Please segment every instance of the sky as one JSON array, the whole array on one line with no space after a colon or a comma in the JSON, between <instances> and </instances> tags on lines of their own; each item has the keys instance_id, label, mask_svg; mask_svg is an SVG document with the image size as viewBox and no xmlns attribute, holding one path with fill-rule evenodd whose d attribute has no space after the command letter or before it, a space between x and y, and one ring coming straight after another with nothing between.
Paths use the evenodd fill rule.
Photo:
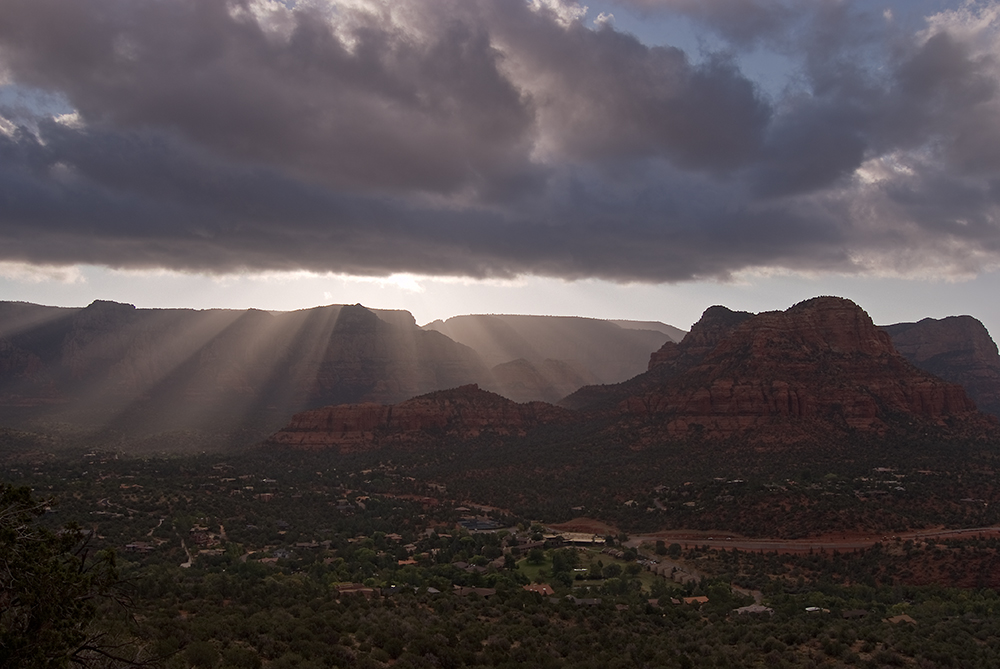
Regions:
<instances>
[{"instance_id":1,"label":"sky","mask_svg":"<svg viewBox=\"0 0 1000 669\"><path fill-rule=\"evenodd\" d=\"M609 0L584 4L555 0L0 0L0 298L71 307L107 298L148 307L299 309L336 302L408 310L422 323L463 313L531 313L665 321L686 330L713 303L750 311L781 309L818 294L855 299L879 324L971 313L1000 335L1000 3L935 0Z\"/></svg>"}]
</instances>

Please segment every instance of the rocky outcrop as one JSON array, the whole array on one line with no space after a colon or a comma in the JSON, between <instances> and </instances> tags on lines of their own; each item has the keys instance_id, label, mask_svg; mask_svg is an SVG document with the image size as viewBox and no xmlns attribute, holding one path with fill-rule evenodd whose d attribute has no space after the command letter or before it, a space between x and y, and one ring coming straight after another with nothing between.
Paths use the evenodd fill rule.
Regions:
<instances>
[{"instance_id":1,"label":"rocky outcrop","mask_svg":"<svg viewBox=\"0 0 1000 669\"><path fill-rule=\"evenodd\" d=\"M716 305L709 308L704 312L701 318L683 338L683 347L672 341L665 342L662 347L651 355L648 365L648 369L664 364L670 364L674 366L689 366L698 362L739 325L753 316L750 312L733 311L723 306Z\"/></svg>"},{"instance_id":2,"label":"rocky outcrop","mask_svg":"<svg viewBox=\"0 0 1000 669\"><path fill-rule=\"evenodd\" d=\"M927 318L915 323L903 323L881 327L890 336L896 349L908 360L916 366L948 381L962 385L981 410L1000 417L1000 355L996 344L980 321L968 315L936 319Z\"/></svg>"},{"instance_id":3,"label":"rocky outcrop","mask_svg":"<svg viewBox=\"0 0 1000 669\"><path fill-rule=\"evenodd\" d=\"M642 422L647 440L697 434L715 438L755 431L768 439L803 438L813 431L880 431L899 426L965 424L984 429L992 425L961 388L916 368L895 350L888 335L874 326L869 316L852 301L827 296L803 302L783 312L769 312L752 316L712 307L681 343L670 348L646 374L588 397L583 390L562 404L588 407L589 412L618 417L618 425Z\"/></svg>"},{"instance_id":4,"label":"rocky outcrop","mask_svg":"<svg viewBox=\"0 0 1000 669\"><path fill-rule=\"evenodd\" d=\"M393 446L423 444L443 438L472 439L487 432L503 436L523 436L530 430L542 425L570 422L573 418L573 413L542 402L519 404L472 385L420 396L392 406L371 404L339 405L298 413L286 427L272 436L271 441L278 445L309 449L338 449L342 454Z\"/></svg>"},{"instance_id":5,"label":"rocky outcrop","mask_svg":"<svg viewBox=\"0 0 1000 669\"><path fill-rule=\"evenodd\" d=\"M731 310L723 306L716 305L708 308L680 342L668 341L650 355L647 365L647 372L622 383L584 386L558 401L557 405L574 410L585 410L611 406L624 400L631 395L644 392L643 388L661 386L669 383L683 372L700 363L707 354L739 325L754 315L750 313Z\"/></svg>"}]
</instances>

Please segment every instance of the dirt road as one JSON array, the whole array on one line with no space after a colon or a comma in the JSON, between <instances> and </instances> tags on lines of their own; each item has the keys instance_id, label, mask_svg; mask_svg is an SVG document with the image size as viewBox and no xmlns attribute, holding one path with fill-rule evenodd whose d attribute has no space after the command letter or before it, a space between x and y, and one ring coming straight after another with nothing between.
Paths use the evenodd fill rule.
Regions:
<instances>
[{"instance_id":1,"label":"dirt road","mask_svg":"<svg viewBox=\"0 0 1000 669\"><path fill-rule=\"evenodd\" d=\"M677 543L684 547L701 546L752 551L792 553L827 550L849 551L868 548L877 543L912 540L917 541L975 536L994 537L1000 536L1000 526L974 528L921 530L888 535L856 535L834 534L795 540L752 538L726 534L710 534L706 532L680 531L662 532L631 537L626 545L634 547L661 540L668 544Z\"/></svg>"}]
</instances>

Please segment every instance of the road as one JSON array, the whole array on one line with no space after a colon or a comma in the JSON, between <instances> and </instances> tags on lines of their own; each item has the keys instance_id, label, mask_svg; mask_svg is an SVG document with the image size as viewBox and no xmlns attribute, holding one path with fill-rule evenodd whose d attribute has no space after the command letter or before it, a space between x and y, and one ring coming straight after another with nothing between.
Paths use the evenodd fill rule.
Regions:
<instances>
[{"instance_id":1,"label":"road","mask_svg":"<svg viewBox=\"0 0 1000 669\"><path fill-rule=\"evenodd\" d=\"M707 546L718 549L724 548L748 551L807 552L811 550L829 550L848 551L868 548L879 542L952 538L966 536L1000 536L1000 525L974 528L925 530L886 535L857 536L835 535L792 540L751 538L721 533L709 535L705 533L687 531L665 532L636 536L629 539L626 545L632 547L661 540L668 544L677 543L685 547L694 546Z\"/></svg>"}]
</instances>

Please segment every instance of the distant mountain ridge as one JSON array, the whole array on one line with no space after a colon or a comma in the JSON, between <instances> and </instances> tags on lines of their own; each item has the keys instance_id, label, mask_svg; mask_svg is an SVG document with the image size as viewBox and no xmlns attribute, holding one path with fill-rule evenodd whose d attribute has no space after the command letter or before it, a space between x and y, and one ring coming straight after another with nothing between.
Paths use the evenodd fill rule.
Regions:
<instances>
[{"instance_id":1,"label":"distant mountain ridge","mask_svg":"<svg viewBox=\"0 0 1000 669\"><path fill-rule=\"evenodd\" d=\"M0 301L0 426L15 427L54 425L107 428L127 441L136 435L174 432L179 440L157 444L157 449L205 448L220 440L249 444L275 431L297 412L324 406L366 403L390 405L440 390L473 384L517 402L547 401L597 417L630 416L630 421L658 420L667 413L649 408L663 403L680 418L670 419L674 433L687 433L687 425L726 433L761 420L720 418L723 376L696 400L657 396L659 385L702 367L722 364L714 350L749 322L772 323L755 335L761 342L776 331L777 312L757 315L711 306L680 342L670 340L666 324L604 321L582 318L523 316L466 316L418 327L409 311L367 309L360 305L334 305L298 311L147 309L98 300L85 308L61 308ZM909 361L950 381L961 383L982 409L1000 411L1000 356L984 327L971 316L884 327ZM887 399L876 393L845 414L845 425L882 421L874 407L900 407L899 392ZM732 400L739 408L748 402L780 403L773 387L733 382ZM902 391L954 414L962 404L951 391L925 380L923 392ZM786 403L812 411L806 390L787 391ZM450 330L470 342L478 331L478 352L440 331ZM796 345L774 339L770 345L790 346L788 360L795 358ZM881 336L865 327L866 336L874 342ZM627 374L626 380L613 384L605 379ZM824 397L837 394L821 384Z\"/></svg>"},{"instance_id":2,"label":"distant mountain ridge","mask_svg":"<svg viewBox=\"0 0 1000 669\"><path fill-rule=\"evenodd\" d=\"M672 341L682 331L662 323L645 324L633 321L610 321L577 317L514 315L463 315L425 325L423 329L437 331L477 351L489 367L520 359L536 364L546 360L558 360L573 363L592 374L598 383L615 383L630 378L644 369L650 354L666 341Z\"/></svg>"},{"instance_id":3,"label":"distant mountain ridge","mask_svg":"<svg viewBox=\"0 0 1000 669\"><path fill-rule=\"evenodd\" d=\"M668 338L663 333L591 319L555 319L551 317L511 317L530 321L537 332L556 331L567 340L566 348L555 347L550 336L533 341L520 337L521 351L533 358L509 357L488 366L478 352L431 328L419 328L409 311L369 309L360 305L333 305L291 312L245 310L137 309L131 305L99 300L84 308L64 308L0 301L0 425L62 424L87 428L101 426L123 435L195 430L209 440L238 433L243 443L266 436L298 411L318 406L364 402L390 404L438 390L476 383L518 401L556 400L581 386L604 381L589 369L593 365L630 376L642 369L648 354ZM584 354L581 361L536 356L537 352Z\"/></svg>"},{"instance_id":4,"label":"distant mountain ridge","mask_svg":"<svg viewBox=\"0 0 1000 669\"><path fill-rule=\"evenodd\" d=\"M361 401L393 402L441 388L476 382L489 373L475 352L440 334L419 329L408 312L371 311L359 305L322 307L294 312L136 309L131 305L97 301L82 309L58 309L0 302L0 404L8 417L24 413L80 424L104 423L124 432L172 430L195 428L224 432L242 429L247 423L275 429L273 422L310 406Z\"/></svg>"}]
</instances>

